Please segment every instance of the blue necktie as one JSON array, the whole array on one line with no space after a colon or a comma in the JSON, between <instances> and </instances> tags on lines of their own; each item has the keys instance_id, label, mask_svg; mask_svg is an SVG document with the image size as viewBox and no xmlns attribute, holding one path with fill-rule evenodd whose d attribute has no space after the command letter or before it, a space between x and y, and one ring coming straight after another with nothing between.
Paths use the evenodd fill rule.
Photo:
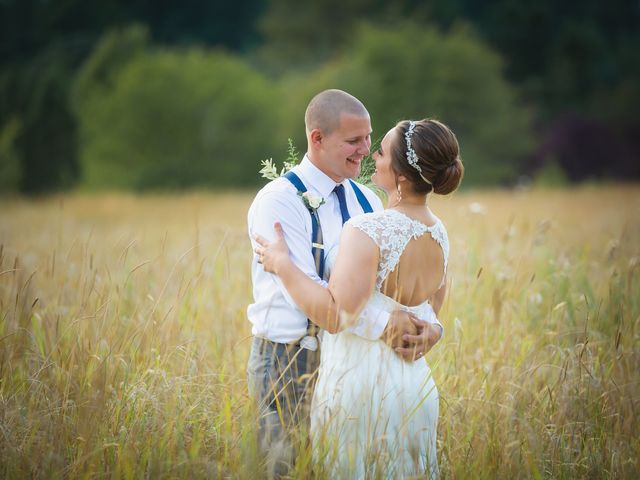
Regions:
<instances>
[{"instance_id":1,"label":"blue necktie","mask_svg":"<svg viewBox=\"0 0 640 480\"><path fill-rule=\"evenodd\" d=\"M344 224L350 217L347 206L346 201L344 187L342 184L338 184L333 191L335 192L338 198L341 213L342 217L342 223Z\"/></svg>"}]
</instances>

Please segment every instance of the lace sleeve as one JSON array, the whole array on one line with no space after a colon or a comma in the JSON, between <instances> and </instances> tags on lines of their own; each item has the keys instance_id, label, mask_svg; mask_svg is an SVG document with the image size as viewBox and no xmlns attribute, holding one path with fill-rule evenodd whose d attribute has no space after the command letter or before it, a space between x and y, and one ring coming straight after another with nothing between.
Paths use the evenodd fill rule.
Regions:
<instances>
[{"instance_id":1,"label":"lace sleeve","mask_svg":"<svg viewBox=\"0 0 640 480\"><path fill-rule=\"evenodd\" d=\"M448 235L444 226L439 220L432 226L428 227L420 222L411 219L405 215L394 210L386 210L384 211L361 215L351 218L348 223L352 226L362 231L372 239L379 248L380 253L376 285L379 290L387 275L395 269L406 246L412 238L417 238L428 232L443 250L444 266L443 283L448 265L449 245Z\"/></svg>"},{"instance_id":2,"label":"lace sleeve","mask_svg":"<svg viewBox=\"0 0 640 480\"><path fill-rule=\"evenodd\" d=\"M369 236L380 249L382 245L384 226L380 215L375 213L370 214L364 214L355 216L348 220L349 225L360 230Z\"/></svg>"},{"instance_id":3,"label":"lace sleeve","mask_svg":"<svg viewBox=\"0 0 640 480\"><path fill-rule=\"evenodd\" d=\"M351 225L367 234L376 244L380 250L380 254L376 285L379 290L388 273L394 270L407 243L412 237L416 237L423 233L427 228L416 222L415 226L407 217L390 210L354 217L349 221Z\"/></svg>"}]
</instances>

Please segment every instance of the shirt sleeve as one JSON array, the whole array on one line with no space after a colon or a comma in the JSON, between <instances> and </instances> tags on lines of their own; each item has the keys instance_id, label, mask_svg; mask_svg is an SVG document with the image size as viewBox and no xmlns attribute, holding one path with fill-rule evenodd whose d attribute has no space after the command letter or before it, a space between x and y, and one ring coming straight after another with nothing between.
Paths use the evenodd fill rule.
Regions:
<instances>
[{"instance_id":1,"label":"shirt sleeve","mask_svg":"<svg viewBox=\"0 0 640 480\"><path fill-rule=\"evenodd\" d=\"M355 325L352 325L344 330L365 339L373 341L379 339L387 325L390 318L390 313L384 310L371 307L365 307L362 311Z\"/></svg>"},{"instance_id":2,"label":"shirt sleeve","mask_svg":"<svg viewBox=\"0 0 640 480\"><path fill-rule=\"evenodd\" d=\"M297 267L310 278L316 282L326 287L327 283L318 276L311 248L310 215L296 196L280 191L275 192L266 192L257 199L249 217L249 231L253 249L258 245L254 239L256 235L260 235L269 241L273 241L275 237L274 225L277 221L282 225L284 236L289 248L291 258ZM295 308L299 308L277 276L272 274L267 274L277 283L286 301ZM257 257L254 252L253 262L257 261Z\"/></svg>"}]
</instances>

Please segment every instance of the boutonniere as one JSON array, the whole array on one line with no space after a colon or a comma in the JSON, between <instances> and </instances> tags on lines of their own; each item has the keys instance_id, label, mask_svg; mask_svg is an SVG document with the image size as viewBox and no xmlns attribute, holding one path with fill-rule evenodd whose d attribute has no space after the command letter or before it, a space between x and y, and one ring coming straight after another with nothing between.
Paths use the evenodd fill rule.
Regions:
<instances>
[{"instance_id":1,"label":"boutonniere","mask_svg":"<svg viewBox=\"0 0 640 480\"><path fill-rule=\"evenodd\" d=\"M312 194L307 191L303 193L298 191L298 195L302 198L303 202L308 209L315 212L319 207L325 203L325 198L317 196Z\"/></svg>"}]
</instances>

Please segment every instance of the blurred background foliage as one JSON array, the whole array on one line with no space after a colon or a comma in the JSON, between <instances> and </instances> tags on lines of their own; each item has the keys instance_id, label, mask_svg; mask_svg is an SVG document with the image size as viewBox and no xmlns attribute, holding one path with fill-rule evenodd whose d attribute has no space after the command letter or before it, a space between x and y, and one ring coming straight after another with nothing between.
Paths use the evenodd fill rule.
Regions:
<instances>
[{"instance_id":1,"label":"blurred background foliage","mask_svg":"<svg viewBox=\"0 0 640 480\"><path fill-rule=\"evenodd\" d=\"M554 184L591 179L640 179L640 4L634 0L535 1L365 0L248 0L241 3L195 0L181 2L101 0L89 3L76 0L1 0L0 5L0 190L33 193L72 188L169 189L195 187L234 187L260 184L259 161L267 157L284 158L288 136L304 151L303 111L312 95L325 88L343 88L362 99L371 112L375 137L381 136L399 119L434 116L451 125L458 134L467 168L466 185L511 185L526 177Z\"/></svg>"},{"instance_id":2,"label":"blurred background foliage","mask_svg":"<svg viewBox=\"0 0 640 480\"><path fill-rule=\"evenodd\" d=\"M151 47L146 30L139 26L122 31L110 33L100 42L91 56L79 70L72 92L73 105L78 123L84 181L88 187L119 187L136 189L239 185L255 184L257 160L279 145L276 130L279 112L272 82L239 58L220 50L193 48L156 49Z\"/></svg>"}]
</instances>

